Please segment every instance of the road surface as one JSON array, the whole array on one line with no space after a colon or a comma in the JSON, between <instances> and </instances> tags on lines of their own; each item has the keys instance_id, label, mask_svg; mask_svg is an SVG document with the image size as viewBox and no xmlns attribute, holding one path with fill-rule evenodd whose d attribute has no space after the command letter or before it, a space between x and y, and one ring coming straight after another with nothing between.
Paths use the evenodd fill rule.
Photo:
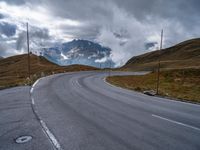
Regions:
<instances>
[{"instance_id":1,"label":"road surface","mask_svg":"<svg viewBox=\"0 0 200 150\"><path fill-rule=\"evenodd\" d=\"M43 78L36 82L31 89L31 101L36 118L38 118L41 130L48 136L41 135L40 143L44 142L44 146L51 146L57 149L70 150L200 150L200 105L191 104L169 100L163 98L147 96L141 93L115 87L105 82L104 79L108 74L107 72L81 72L79 73L71 73L55 75ZM122 74L120 73L111 73L114 74Z\"/></svg>"},{"instance_id":2,"label":"road surface","mask_svg":"<svg viewBox=\"0 0 200 150\"><path fill-rule=\"evenodd\" d=\"M4 90L0 90L0 150L53 150L53 146L44 133L39 122L33 113L31 105L30 97L29 95L30 87L26 86L22 87L20 87L12 88ZM32 136L32 140L29 142L22 144L17 144L15 143L15 139L24 135L28 135Z\"/></svg>"}]
</instances>

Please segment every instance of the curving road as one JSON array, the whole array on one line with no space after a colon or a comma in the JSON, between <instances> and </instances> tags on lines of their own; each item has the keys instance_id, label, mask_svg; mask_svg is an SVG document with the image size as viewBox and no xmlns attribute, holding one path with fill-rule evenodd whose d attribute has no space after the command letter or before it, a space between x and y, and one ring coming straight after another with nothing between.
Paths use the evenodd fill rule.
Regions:
<instances>
[{"instance_id":1,"label":"curving road","mask_svg":"<svg viewBox=\"0 0 200 150\"><path fill-rule=\"evenodd\" d=\"M105 82L104 83L104 78L109 74L105 72L81 72L79 73L72 73L55 75L43 78L36 83L31 90L32 96L32 101L36 115L41 119L44 125L43 127L49 135L51 141L57 149L72 150L200 150L200 105L190 104L164 99L165 98L152 97L139 93L112 86ZM111 74L127 74L125 73L116 72Z\"/></svg>"}]
</instances>

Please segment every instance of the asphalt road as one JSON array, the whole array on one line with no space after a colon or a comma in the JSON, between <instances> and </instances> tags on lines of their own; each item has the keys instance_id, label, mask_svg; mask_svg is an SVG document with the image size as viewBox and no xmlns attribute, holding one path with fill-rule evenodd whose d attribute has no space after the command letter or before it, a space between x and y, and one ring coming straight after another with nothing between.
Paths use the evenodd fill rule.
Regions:
<instances>
[{"instance_id":1,"label":"asphalt road","mask_svg":"<svg viewBox=\"0 0 200 150\"><path fill-rule=\"evenodd\" d=\"M43 130L47 134L46 138L41 132L39 143L44 143L43 147L48 146L43 149L49 149L50 145L54 145L54 148L68 150L200 150L200 105L191 104L169 100L162 98L148 96L141 93L131 91L112 86L105 82L104 79L108 74L107 72L81 72L79 73L71 73L55 75L43 78L34 84L31 90L31 102L33 106L36 117L39 121L40 125L37 130ZM123 74L121 73L111 73L114 74ZM0 140L0 146L2 143L0 138Z\"/></svg>"},{"instance_id":2,"label":"asphalt road","mask_svg":"<svg viewBox=\"0 0 200 150\"><path fill-rule=\"evenodd\" d=\"M12 88L4 90L0 90L0 150L53 150L53 147L51 143L48 139L46 135L43 131L40 124L34 114L32 110L30 97L29 95L30 87L26 86L24 87L20 87ZM17 144L15 141L17 138L22 136L32 136L32 140L26 143L22 144Z\"/></svg>"}]
</instances>

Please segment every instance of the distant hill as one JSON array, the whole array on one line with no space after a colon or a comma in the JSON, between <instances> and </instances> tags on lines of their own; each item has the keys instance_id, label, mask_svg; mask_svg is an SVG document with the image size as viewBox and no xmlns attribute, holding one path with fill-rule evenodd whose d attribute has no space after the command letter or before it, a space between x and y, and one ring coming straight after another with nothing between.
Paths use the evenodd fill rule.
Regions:
<instances>
[{"instance_id":1,"label":"distant hill","mask_svg":"<svg viewBox=\"0 0 200 150\"><path fill-rule=\"evenodd\" d=\"M27 54L22 54L24 55L19 55L6 58L0 60L0 89L6 87L8 87L18 85L23 85L28 82L27 81L28 72L27 65ZM49 75L49 74L76 71L78 71L97 70L97 68L88 66L80 65L72 65L64 67L62 67L49 61L43 57L41 55L40 57L32 54L30 56L31 67L30 68L31 72L31 76L32 82L38 78L42 76Z\"/></svg>"},{"instance_id":2,"label":"distant hill","mask_svg":"<svg viewBox=\"0 0 200 150\"><path fill-rule=\"evenodd\" d=\"M0 60L3 59L2 55L1 57L0 55Z\"/></svg>"},{"instance_id":3,"label":"distant hill","mask_svg":"<svg viewBox=\"0 0 200 150\"><path fill-rule=\"evenodd\" d=\"M192 68L200 68L200 38L197 39L194 39L186 41L176 45L169 48L164 49L159 52L160 51L155 51L143 54L143 55L136 56L131 58L121 69L124 70L154 70L157 68L158 62L159 57L161 61L161 68L166 69L173 69Z\"/></svg>"},{"instance_id":4,"label":"distant hill","mask_svg":"<svg viewBox=\"0 0 200 150\"><path fill-rule=\"evenodd\" d=\"M104 47L96 43L86 40L73 40L73 41L61 44L53 47L47 48L43 48L41 51L42 56L55 63L63 66L75 64L80 64L92 66L97 67L99 67L101 62L101 66L108 67L110 63L108 62L112 60L107 59L110 57L111 49L106 47ZM112 62L111 62L111 63L115 64Z\"/></svg>"}]
</instances>

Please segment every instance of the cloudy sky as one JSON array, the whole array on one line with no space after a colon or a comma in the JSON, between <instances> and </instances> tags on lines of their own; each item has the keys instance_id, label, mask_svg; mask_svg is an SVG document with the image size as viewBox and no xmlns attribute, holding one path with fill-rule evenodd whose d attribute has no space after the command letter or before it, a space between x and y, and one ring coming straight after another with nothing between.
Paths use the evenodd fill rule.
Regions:
<instances>
[{"instance_id":1,"label":"cloudy sky","mask_svg":"<svg viewBox=\"0 0 200 150\"><path fill-rule=\"evenodd\" d=\"M42 47L50 47L50 46L75 39L85 39L97 42L112 49L112 59L118 66L124 63L132 56L157 49L160 38L161 29L164 29L164 47L168 47L187 39L200 37L200 0L0 0L0 56L6 57L9 56L24 53L26 52L26 22L29 22L31 46L32 51L36 50Z\"/></svg>"}]
</instances>

